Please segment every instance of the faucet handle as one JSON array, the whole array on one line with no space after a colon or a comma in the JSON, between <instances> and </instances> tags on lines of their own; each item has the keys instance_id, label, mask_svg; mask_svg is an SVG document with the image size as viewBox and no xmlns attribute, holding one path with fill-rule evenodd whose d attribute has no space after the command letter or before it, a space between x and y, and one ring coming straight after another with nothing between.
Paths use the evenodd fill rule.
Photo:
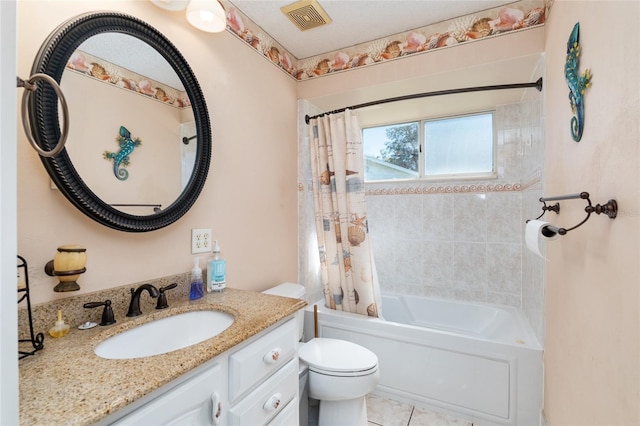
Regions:
<instances>
[{"instance_id":1,"label":"faucet handle","mask_svg":"<svg viewBox=\"0 0 640 426\"><path fill-rule=\"evenodd\" d=\"M176 287L177 287L178 284L177 283L173 283L167 286L163 287L162 286L159 290L160 292L164 292L166 290L172 289Z\"/></svg>"},{"instance_id":2,"label":"faucet handle","mask_svg":"<svg viewBox=\"0 0 640 426\"><path fill-rule=\"evenodd\" d=\"M102 326L110 325L116 323L112 307L111 308L112 301L107 299L103 302L88 302L83 305L84 308L93 308L101 306L105 306L102 314L102 318L100 324Z\"/></svg>"},{"instance_id":3,"label":"faucet handle","mask_svg":"<svg viewBox=\"0 0 640 426\"><path fill-rule=\"evenodd\" d=\"M177 283L173 283L167 286L159 288L159 296L158 296L156 309L164 309L168 308L168 304L167 299L165 292L167 290L173 289L173 288L177 287Z\"/></svg>"}]
</instances>

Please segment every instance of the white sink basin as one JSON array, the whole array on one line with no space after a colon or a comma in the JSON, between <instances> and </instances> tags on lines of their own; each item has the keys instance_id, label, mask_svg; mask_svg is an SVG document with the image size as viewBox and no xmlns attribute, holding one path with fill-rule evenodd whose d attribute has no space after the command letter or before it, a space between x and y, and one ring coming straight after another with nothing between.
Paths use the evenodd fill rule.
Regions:
<instances>
[{"instance_id":1,"label":"white sink basin","mask_svg":"<svg viewBox=\"0 0 640 426\"><path fill-rule=\"evenodd\" d=\"M229 327L234 321L234 316L224 312L208 310L187 312L146 323L113 336L98 344L94 351L100 357L110 359L127 359L145 357L167 353L193 345L218 335Z\"/></svg>"}]
</instances>

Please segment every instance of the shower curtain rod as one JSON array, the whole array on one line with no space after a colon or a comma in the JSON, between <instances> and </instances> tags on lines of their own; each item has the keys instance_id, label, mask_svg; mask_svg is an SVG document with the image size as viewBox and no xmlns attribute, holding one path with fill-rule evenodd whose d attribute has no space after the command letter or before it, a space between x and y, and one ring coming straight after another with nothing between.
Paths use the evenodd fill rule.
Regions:
<instances>
[{"instance_id":1,"label":"shower curtain rod","mask_svg":"<svg viewBox=\"0 0 640 426\"><path fill-rule=\"evenodd\" d=\"M543 79L539 78L536 82L499 85L482 86L465 88L443 90L402 96L373 101L347 107L327 112L313 116L305 115L305 123L309 124L309 120L321 117L328 114L333 114L343 112L348 109L355 109L393 102L428 97L462 93L473 92L497 90L535 87L538 91L542 91Z\"/></svg>"}]
</instances>

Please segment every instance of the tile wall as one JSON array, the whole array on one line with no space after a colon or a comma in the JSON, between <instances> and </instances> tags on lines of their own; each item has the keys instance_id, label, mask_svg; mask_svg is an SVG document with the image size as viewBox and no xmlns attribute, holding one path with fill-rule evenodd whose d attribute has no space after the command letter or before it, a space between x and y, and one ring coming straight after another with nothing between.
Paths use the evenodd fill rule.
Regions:
<instances>
[{"instance_id":1,"label":"tile wall","mask_svg":"<svg viewBox=\"0 0 640 426\"><path fill-rule=\"evenodd\" d=\"M376 264L383 292L431 296L505 304L520 307L521 299L521 287L520 283L522 250L520 226L521 210L521 196L519 191L504 193L439 194L371 196L367 198L369 226Z\"/></svg>"}]
</instances>

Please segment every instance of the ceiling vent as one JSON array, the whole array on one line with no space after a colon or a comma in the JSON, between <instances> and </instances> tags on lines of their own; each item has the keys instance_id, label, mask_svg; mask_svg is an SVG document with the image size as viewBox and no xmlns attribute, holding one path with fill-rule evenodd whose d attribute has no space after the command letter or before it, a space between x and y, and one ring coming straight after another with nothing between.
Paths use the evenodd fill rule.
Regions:
<instances>
[{"instance_id":1,"label":"ceiling vent","mask_svg":"<svg viewBox=\"0 0 640 426\"><path fill-rule=\"evenodd\" d=\"M296 27L302 31L328 24L332 22L331 18L326 13L316 0L301 0L281 8L281 11L293 22Z\"/></svg>"}]
</instances>

